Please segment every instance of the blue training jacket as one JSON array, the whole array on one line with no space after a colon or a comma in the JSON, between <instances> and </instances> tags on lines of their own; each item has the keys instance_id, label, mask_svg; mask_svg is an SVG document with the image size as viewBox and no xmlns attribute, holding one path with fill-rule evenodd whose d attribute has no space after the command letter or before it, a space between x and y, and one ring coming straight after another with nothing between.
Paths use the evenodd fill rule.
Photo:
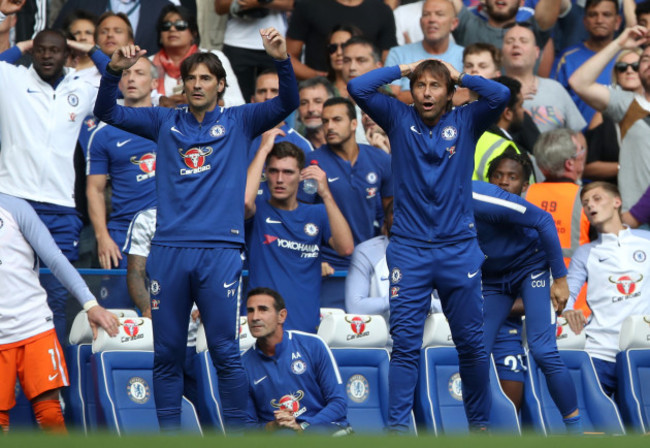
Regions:
<instances>
[{"instance_id":1,"label":"blue training jacket","mask_svg":"<svg viewBox=\"0 0 650 448\"><path fill-rule=\"evenodd\" d=\"M471 198L471 181L476 143L484 131L497 120L509 100L509 90L502 84L476 76L464 75L462 85L476 91L480 96L479 100L445 113L434 127L426 126L415 108L378 92L379 87L401 77L399 66L376 69L350 81L348 88L350 94L361 108L381 127L387 132L391 143L392 165L394 184L394 220L391 232L400 242L412 245L449 244L476 236Z\"/></svg>"}]
</instances>

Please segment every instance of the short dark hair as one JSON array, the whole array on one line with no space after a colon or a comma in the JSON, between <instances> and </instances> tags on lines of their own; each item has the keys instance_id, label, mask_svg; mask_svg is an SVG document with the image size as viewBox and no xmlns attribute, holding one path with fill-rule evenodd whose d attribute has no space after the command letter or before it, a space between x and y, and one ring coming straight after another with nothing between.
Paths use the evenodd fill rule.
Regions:
<instances>
[{"instance_id":1,"label":"short dark hair","mask_svg":"<svg viewBox=\"0 0 650 448\"><path fill-rule=\"evenodd\" d=\"M191 55L182 61L180 69L181 73L181 79L185 81L190 72L199 64L203 64L207 67L208 71L212 74L219 80L223 79L226 87L227 87L225 70L218 56L210 52L198 52ZM225 89L218 96L219 100L223 95Z\"/></svg>"},{"instance_id":2,"label":"short dark hair","mask_svg":"<svg viewBox=\"0 0 650 448\"><path fill-rule=\"evenodd\" d=\"M91 22L96 27L98 16L86 10L82 9L76 9L66 15L62 23L61 27L64 31L69 39L75 40L70 31L70 26L75 22L81 20L85 20Z\"/></svg>"},{"instance_id":3,"label":"short dark hair","mask_svg":"<svg viewBox=\"0 0 650 448\"><path fill-rule=\"evenodd\" d=\"M493 80L500 83L508 88L510 92L510 98L507 107L513 109L518 101L521 90L521 83L517 80L513 78L506 76L498 76L500 77L493 78Z\"/></svg>"},{"instance_id":4,"label":"short dark hair","mask_svg":"<svg viewBox=\"0 0 650 448\"><path fill-rule=\"evenodd\" d=\"M329 99L335 96L334 88L331 82L326 78L321 76L317 76L301 81L298 85L298 90L299 92L307 88L312 88L321 85L326 89Z\"/></svg>"},{"instance_id":5,"label":"short dark hair","mask_svg":"<svg viewBox=\"0 0 650 448\"><path fill-rule=\"evenodd\" d=\"M294 144L290 142L286 141L280 141L282 142L275 143L272 149L267 156L266 161L267 166L272 158L281 159L289 157L296 159L297 164L299 169L302 170L305 165L305 156L303 151Z\"/></svg>"},{"instance_id":6,"label":"short dark hair","mask_svg":"<svg viewBox=\"0 0 650 448\"><path fill-rule=\"evenodd\" d=\"M468 55L479 54L484 52L488 52L491 56L498 70L501 66L502 57L501 50L495 46L491 44L483 42L476 42L465 47L463 54L463 64Z\"/></svg>"},{"instance_id":7,"label":"short dark hair","mask_svg":"<svg viewBox=\"0 0 650 448\"><path fill-rule=\"evenodd\" d=\"M279 77L277 70L274 68L267 68L259 72L255 78L255 85L256 85L258 80L263 76L267 75L271 75L271 74L275 75Z\"/></svg>"},{"instance_id":8,"label":"short dark hair","mask_svg":"<svg viewBox=\"0 0 650 448\"><path fill-rule=\"evenodd\" d=\"M503 160L511 160L517 163L521 166L523 174L523 180L528 181L532 174L533 169L532 164L528 156L517 152L512 146L508 146L504 152L490 161L487 172L487 179L490 179Z\"/></svg>"},{"instance_id":9,"label":"short dark hair","mask_svg":"<svg viewBox=\"0 0 650 448\"><path fill-rule=\"evenodd\" d=\"M381 53L374 43L365 37L363 36L353 36L343 44L343 50L349 46L354 45L360 45L369 47L371 49L371 53L374 60L374 62L381 62Z\"/></svg>"},{"instance_id":10,"label":"short dark hair","mask_svg":"<svg viewBox=\"0 0 650 448\"><path fill-rule=\"evenodd\" d=\"M346 106L348 116L350 120L356 119L356 112L355 107L351 100L347 98L341 97L332 97L325 101L323 105L323 111L327 107L338 105L342 105Z\"/></svg>"},{"instance_id":11,"label":"short dark hair","mask_svg":"<svg viewBox=\"0 0 650 448\"><path fill-rule=\"evenodd\" d=\"M643 15L650 14L650 1L646 1L636 4L635 13L637 21L639 21L641 16Z\"/></svg>"},{"instance_id":12,"label":"short dark hair","mask_svg":"<svg viewBox=\"0 0 650 448\"><path fill-rule=\"evenodd\" d=\"M274 300L274 309L278 312L286 308L285 302L282 296L276 291L270 288L266 287L256 287L249 291L247 295L247 302L250 297L257 295L266 295L271 296Z\"/></svg>"},{"instance_id":13,"label":"short dark hair","mask_svg":"<svg viewBox=\"0 0 650 448\"><path fill-rule=\"evenodd\" d=\"M589 9L596 6L601 3L607 1L609 1L614 4L615 8L616 14L619 14L618 5L618 1L616 0L586 0L586 1L584 9L585 12Z\"/></svg>"},{"instance_id":14,"label":"short dark hair","mask_svg":"<svg viewBox=\"0 0 650 448\"><path fill-rule=\"evenodd\" d=\"M161 36L163 23L165 22L165 16L171 13L178 14L181 18L183 20L188 23L188 28L194 38L194 43L198 44L200 39L199 31L196 16L192 14L190 10L182 6L177 6L173 4L167 4L161 11L156 24L157 42L161 43Z\"/></svg>"},{"instance_id":15,"label":"short dark hair","mask_svg":"<svg viewBox=\"0 0 650 448\"><path fill-rule=\"evenodd\" d=\"M455 82L446 66L441 61L430 59L424 61L417 66L416 67L409 76L410 86L411 93L413 92L413 88L416 81L426 72L434 76L438 76L442 77L443 82L446 86L447 90L447 94L453 94L455 87ZM447 113L452 107L452 101L449 100L446 107Z\"/></svg>"},{"instance_id":16,"label":"short dark hair","mask_svg":"<svg viewBox=\"0 0 650 448\"><path fill-rule=\"evenodd\" d=\"M99 18L96 23L94 38L96 43L98 41L99 29L102 22L109 18L113 17L117 17L124 21L127 26L128 35L131 41L134 41L134 34L132 25L127 15L121 12L115 13L111 11L105 11Z\"/></svg>"},{"instance_id":17,"label":"short dark hair","mask_svg":"<svg viewBox=\"0 0 650 448\"><path fill-rule=\"evenodd\" d=\"M614 196L614 197L621 198L620 192L617 186L611 183L603 181L596 181L585 184L580 191L580 199L582 200L585 194L590 191L597 188L602 188L606 191Z\"/></svg>"}]
</instances>

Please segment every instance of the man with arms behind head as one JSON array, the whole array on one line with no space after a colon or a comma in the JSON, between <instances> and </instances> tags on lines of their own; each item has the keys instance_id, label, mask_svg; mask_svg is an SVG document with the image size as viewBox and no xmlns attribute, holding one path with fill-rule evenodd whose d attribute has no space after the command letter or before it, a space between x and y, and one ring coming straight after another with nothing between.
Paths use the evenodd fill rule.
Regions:
<instances>
[{"instance_id":1,"label":"man with arms behind head","mask_svg":"<svg viewBox=\"0 0 650 448\"><path fill-rule=\"evenodd\" d=\"M479 431L487 428L491 398L488 381L488 359L483 342L483 323L480 273L483 256L477 242L471 200L471 178L477 139L498 117L507 104L509 93L504 85L476 76L461 74L449 64L434 59L422 62L378 69L351 81L348 86L351 95L379 126L387 132L391 143L393 173L395 177L395 210L391 241L386 254L391 279L390 318L391 334L394 342L389 375L389 427L397 431L407 431L417 377L424 321L429 308L433 288L437 288L459 355L464 404L470 427ZM377 92L378 87L408 74L415 107L411 107ZM480 95L479 100L452 111L452 96L456 84L475 90Z\"/></svg>"},{"instance_id":2,"label":"man with arms behind head","mask_svg":"<svg viewBox=\"0 0 650 448\"><path fill-rule=\"evenodd\" d=\"M451 32L456 28L458 21L454 7L450 0L426 0L422 6L420 23L424 36L422 41L395 47L390 50L386 59L386 65L393 65L406 64L429 58L435 58L448 62L458 70L462 70L462 62L463 48L455 43L451 38ZM400 100L408 104L412 103L412 98L410 94L408 78L404 77L392 83L390 87Z\"/></svg>"},{"instance_id":3,"label":"man with arms behind head","mask_svg":"<svg viewBox=\"0 0 650 448\"><path fill-rule=\"evenodd\" d=\"M157 226L147 267L151 282L151 294L164 305L152 311L154 338L154 391L159 422L162 430L177 430L180 426L182 375L187 329L187 320L193 301L197 304L206 329L208 345L218 375L225 422L230 429L245 424L246 390L246 375L241 364L237 337L237 290L242 267L240 253L244 244L244 199L248 151L252 138L281 121L299 105L296 84L284 39L274 28L259 30L268 55L275 59L280 79L280 95L263 103L226 108L217 105L225 87L225 71L217 56L210 53L195 53L183 61L180 68L189 107L176 109L148 108L126 108L115 104L121 71L130 67L145 53L136 46L123 47L114 54L101 83L95 113L101 119L120 128L158 142L156 180L158 199Z\"/></svg>"},{"instance_id":4,"label":"man with arms behind head","mask_svg":"<svg viewBox=\"0 0 650 448\"><path fill-rule=\"evenodd\" d=\"M260 287L249 291L246 303L249 328L252 336L257 338L256 343L242 355L242 361L248 374L249 397L248 416L254 427L271 431L287 429L299 432L317 432L335 435L344 435L352 433L347 418L347 402L342 381L334 357L325 343L317 336L304 333L284 330L283 326L288 314L282 296L270 288ZM297 410L289 406L296 404Z\"/></svg>"}]
</instances>

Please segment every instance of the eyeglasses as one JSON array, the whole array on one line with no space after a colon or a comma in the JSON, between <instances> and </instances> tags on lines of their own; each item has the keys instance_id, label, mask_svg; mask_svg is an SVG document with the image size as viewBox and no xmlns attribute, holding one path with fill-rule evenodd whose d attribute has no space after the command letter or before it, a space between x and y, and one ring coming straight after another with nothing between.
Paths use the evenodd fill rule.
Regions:
<instances>
[{"instance_id":1,"label":"eyeglasses","mask_svg":"<svg viewBox=\"0 0 650 448\"><path fill-rule=\"evenodd\" d=\"M344 44L342 43L332 43L327 46L327 51L328 49L329 54L334 54L338 49L342 49Z\"/></svg>"},{"instance_id":2,"label":"eyeglasses","mask_svg":"<svg viewBox=\"0 0 650 448\"><path fill-rule=\"evenodd\" d=\"M615 68L617 72L622 73L626 72L629 66L630 67L631 67L633 71L638 72L639 68L639 61L632 63L619 62L615 64Z\"/></svg>"},{"instance_id":3,"label":"eyeglasses","mask_svg":"<svg viewBox=\"0 0 650 448\"><path fill-rule=\"evenodd\" d=\"M187 30L189 27L189 23L183 20L179 20L174 22L168 21L164 22L161 27L162 32L163 31L170 31L172 27L172 26L178 31L183 31Z\"/></svg>"}]
</instances>

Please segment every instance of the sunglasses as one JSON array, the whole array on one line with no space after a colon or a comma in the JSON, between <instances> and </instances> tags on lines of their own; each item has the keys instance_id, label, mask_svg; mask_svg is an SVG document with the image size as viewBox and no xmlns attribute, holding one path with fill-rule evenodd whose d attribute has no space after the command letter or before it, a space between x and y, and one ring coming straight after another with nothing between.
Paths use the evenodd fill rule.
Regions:
<instances>
[{"instance_id":1,"label":"sunglasses","mask_svg":"<svg viewBox=\"0 0 650 448\"><path fill-rule=\"evenodd\" d=\"M629 66L630 67L631 67L633 71L638 72L639 68L639 62L629 63L621 62L619 62L615 64L615 68L617 72L622 73L626 72Z\"/></svg>"},{"instance_id":2,"label":"sunglasses","mask_svg":"<svg viewBox=\"0 0 650 448\"><path fill-rule=\"evenodd\" d=\"M334 54L339 48L343 48L343 45L345 44L339 43L332 43L327 46L327 51L328 49L329 54Z\"/></svg>"},{"instance_id":3,"label":"sunglasses","mask_svg":"<svg viewBox=\"0 0 650 448\"><path fill-rule=\"evenodd\" d=\"M172 27L172 26L178 31L183 31L187 30L189 27L189 23L183 20L179 20L175 22L167 21L162 24L161 29L163 31L170 31Z\"/></svg>"}]
</instances>

